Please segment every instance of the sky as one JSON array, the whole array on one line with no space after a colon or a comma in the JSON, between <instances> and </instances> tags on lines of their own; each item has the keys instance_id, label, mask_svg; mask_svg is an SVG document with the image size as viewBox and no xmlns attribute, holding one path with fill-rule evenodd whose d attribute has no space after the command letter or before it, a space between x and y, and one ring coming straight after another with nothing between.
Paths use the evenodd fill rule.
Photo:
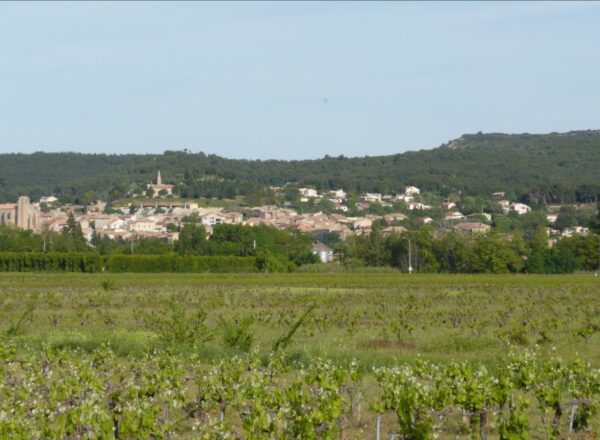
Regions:
<instances>
[{"instance_id":1,"label":"sky","mask_svg":"<svg viewBox=\"0 0 600 440\"><path fill-rule=\"evenodd\" d=\"M520 2L497 3L307 2L222 3L186 2L0 2L0 152L73 151L92 153L152 153L185 149L233 158L298 159L332 156L375 156L436 147L463 134L479 132L538 133L600 128L600 3Z\"/></svg>"}]
</instances>

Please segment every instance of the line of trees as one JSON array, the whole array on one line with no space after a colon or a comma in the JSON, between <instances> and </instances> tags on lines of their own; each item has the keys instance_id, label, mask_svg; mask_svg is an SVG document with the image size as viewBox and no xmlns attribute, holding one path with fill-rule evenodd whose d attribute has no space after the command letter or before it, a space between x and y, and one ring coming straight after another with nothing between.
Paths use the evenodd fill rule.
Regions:
<instances>
[{"instance_id":1,"label":"line of trees","mask_svg":"<svg viewBox=\"0 0 600 440\"><path fill-rule=\"evenodd\" d=\"M409 264L415 272L476 273L570 273L577 270L590 271L599 269L600 236L594 234L586 236L579 235L562 239L550 246L545 229L540 227L532 238L526 239L521 231L515 231L510 234L493 233L489 235L477 235L469 236L457 231L441 233L425 226L418 230L384 237L377 224L369 235L353 236L335 245L342 263L350 267L369 266L392 266L408 272Z\"/></svg>"}]
</instances>

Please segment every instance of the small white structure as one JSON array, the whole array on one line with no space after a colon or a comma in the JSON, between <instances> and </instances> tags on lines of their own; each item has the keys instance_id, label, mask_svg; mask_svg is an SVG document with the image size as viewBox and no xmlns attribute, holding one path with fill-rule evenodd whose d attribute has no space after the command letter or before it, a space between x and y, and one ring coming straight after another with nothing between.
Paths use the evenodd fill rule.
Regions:
<instances>
[{"instance_id":1,"label":"small white structure","mask_svg":"<svg viewBox=\"0 0 600 440\"><path fill-rule=\"evenodd\" d=\"M590 232L589 228L580 226L572 226L574 227L565 228L560 236L565 237L571 237L575 235L578 235L587 236Z\"/></svg>"},{"instance_id":2,"label":"small white structure","mask_svg":"<svg viewBox=\"0 0 600 440\"><path fill-rule=\"evenodd\" d=\"M315 189L309 188L299 188L299 192L300 196L308 198L314 198L318 197L318 193Z\"/></svg>"},{"instance_id":3,"label":"small white structure","mask_svg":"<svg viewBox=\"0 0 600 440\"><path fill-rule=\"evenodd\" d=\"M510 205L510 209L513 211L517 212L517 214L522 215L531 212L531 208L529 206L522 203L514 203Z\"/></svg>"},{"instance_id":4,"label":"small white structure","mask_svg":"<svg viewBox=\"0 0 600 440\"><path fill-rule=\"evenodd\" d=\"M445 217L446 220L461 220L465 219L465 216L461 213L457 211L453 211L446 214Z\"/></svg>"},{"instance_id":5,"label":"small white structure","mask_svg":"<svg viewBox=\"0 0 600 440\"><path fill-rule=\"evenodd\" d=\"M416 195L420 194L420 189L414 186L408 186L405 188L405 192L404 194L409 196L412 195Z\"/></svg>"},{"instance_id":6,"label":"small white structure","mask_svg":"<svg viewBox=\"0 0 600 440\"><path fill-rule=\"evenodd\" d=\"M346 200L347 196L347 194L343 189L340 189L332 191L333 198L335 198L343 201Z\"/></svg>"},{"instance_id":7,"label":"small white structure","mask_svg":"<svg viewBox=\"0 0 600 440\"><path fill-rule=\"evenodd\" d=\"M499 202L498 200L498 205L501 207L503 214L508 214L510 210L510 205L511 207L510 201L506 200L500 200Z\"/></svg>"},{"instance_id":8,"label":"small white structure","mask_svg":"<svg viewBox=\"0 0 600 440\"><path fill-rule=\"evenodd\" d=\"M547 214L546 217L547 221L552 224L556 222L558 215L556 214Z\"/></svg>"},{"instance_id":9,"label":"small white structure","mask_svg":"<svg viewBox=\"0 0 600 440\"><path fill-rule=\"evenodd\" d=\"M49 205L54 203L58 201L58 198L53 196L45 196L40 198L40 204L45 204Z\"/></svg>"},{"instance_id":10,"label":"small white structure","mask_svg":"<svg viewBox=\"0 0 600 440\"><path fill-rule=\"evenodd\" d=\"M322 243L317 243L312 246L312 254L318 256L322 263L327 263L333 259L333 250L328 246Z\"/></svg>"},{"instance_id":11,"label":"small white structure","mask_svg":"<svg viewBox=\"0 0 600 440\"><path fill-rule=\"evenodd\" d=\"M361 196L364 201L371 202L381 202L382 198L382 195L379 193L365 193Z\"/></svg>"},{"instance_id":12,"label":"small white structure","mask_svg":"<svg viewBox=\"0 0 600 440\"><path fill-rule=\"evenodd\" d=\"M409 202L407 206L409 210L427 210L433 208L429 205L428 205L418 202Z\"/></svg>"}]
</instances>

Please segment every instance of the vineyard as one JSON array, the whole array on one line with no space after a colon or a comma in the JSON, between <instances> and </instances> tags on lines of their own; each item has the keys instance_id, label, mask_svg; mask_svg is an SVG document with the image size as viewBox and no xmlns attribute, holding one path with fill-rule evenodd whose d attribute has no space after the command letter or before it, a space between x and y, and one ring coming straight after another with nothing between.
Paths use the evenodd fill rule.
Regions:
<instances>
[{"instance_id":1,"label":"vineyard","mask_svg":"<svg viewBox=\"0 0 600 440\"><path fill-rule=\"evenodd\" d=\"M121 438L370 439L431 439L435 438L522 439L596 438L600 433L600 279L590 276L410 276L388 273L331 274L206 274L202 275L0 274L0 438Z\"/></svg>"}]
</instances>

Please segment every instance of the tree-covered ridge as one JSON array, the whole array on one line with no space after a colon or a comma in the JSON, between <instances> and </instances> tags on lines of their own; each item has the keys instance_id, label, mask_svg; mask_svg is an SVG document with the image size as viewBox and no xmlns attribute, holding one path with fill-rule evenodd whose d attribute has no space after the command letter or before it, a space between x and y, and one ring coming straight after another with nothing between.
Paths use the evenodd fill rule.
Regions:
<instances>
[{"instance_id":1,"label":"tree-covered ridge","mask_svg":"<svg viewBox=\"0 0 600 440\"><path fill-rule=\"evenodd\" d=\"M348 158L343 156L299 161L230 159L198 153L168 151L160 155L117 155L66 153L0 154L0 200L11 201L24 193L34 198L51 193L76 201L87 192L104 199L117 198L154 180L157 168L161 170L164 180L177 185L176 190L185 197L230 197L258 193L265 185L281 185L292 181L302 186L313 186L321 190L341 187L351 192L371 191L384 193L402 191L405 185L415 185L426 191L434 191L442 194L455 190L474 195L487 195L495 191L504 191L519 199L546 202L593 201L600 195L600 131L578 131L561 134L480 134L466 135L432 150L413 151L394 155Z\"/></svg>"}]
</instances>

